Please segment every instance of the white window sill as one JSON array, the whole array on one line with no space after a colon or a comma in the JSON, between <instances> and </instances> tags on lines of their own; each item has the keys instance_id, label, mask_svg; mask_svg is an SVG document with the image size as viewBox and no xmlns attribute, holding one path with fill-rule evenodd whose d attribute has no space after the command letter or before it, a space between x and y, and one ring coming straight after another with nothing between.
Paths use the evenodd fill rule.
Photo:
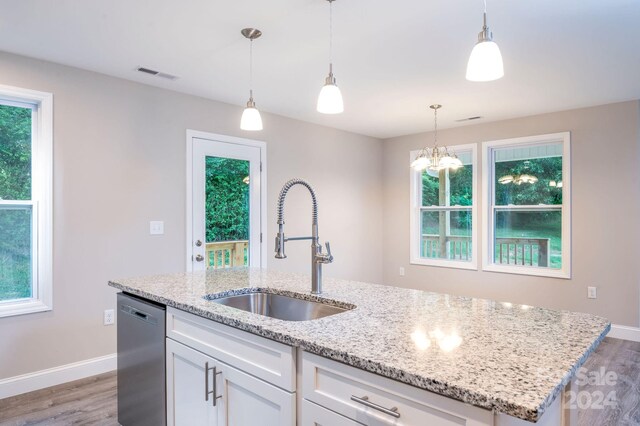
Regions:
<instances>
[{"instance_id":1,"label":"white window sill","mask_svg":"<svg viewBox=\"0 0 640 426\"><path fill-rule=\"evenodd\" d=\"M472 270L478 270L476 263L472 261L446 260L442 259L438 259L412 258L409 263L414 265L431 266L457 269Z\"/></svg>"},{"instance_id":2,"label":"white window sill","mask_svg":"<svg viewBox=\"0 0 640 426\"><path fill-rule=\"evenodd\" d=\"M555 278L564 279L571 279L570 271L562 269L554 269L525 266L519 266L511 265L511 266L491 264L491 265L483 265L483 271L492 272L513 274Z\"/></svg>"},{"instance_id":3,"label":"white window sill","mask_svg":"<svg viewBox=\"0 0 640 426\"><path fill-rule=\"evenodd\" d=\"M51 306L44 303L40 300L36 299L25 299L21 300L0 302L0 317L6 317L26 314L49 311L53 309Z\"/></svg>"}]
</instances>

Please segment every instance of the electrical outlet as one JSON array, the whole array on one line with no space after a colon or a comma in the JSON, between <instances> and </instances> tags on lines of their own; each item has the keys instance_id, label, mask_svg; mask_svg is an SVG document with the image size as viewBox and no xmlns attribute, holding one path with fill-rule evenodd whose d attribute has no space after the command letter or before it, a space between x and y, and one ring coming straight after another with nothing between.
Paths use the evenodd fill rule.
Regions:
<instances>
[{"instance_id":1,"label":"electrical outlet","mask_svg":"<svg viewBox=\"0 0 640 426\"><path fill-rule=\"evenodd\" d=\"M115 316L114 311L113 309L109 309L104 311L104 315L103 324L106 325L113 325L115 321Z\"/></svg>"},{"instance_id":2,"label":"electrical outlet","mask_svg":"<svg viewBox=\"0 0 640 426\"><path fill-rule=\"evenodd\" d=\"M164 222L162 221L150 221L150 235L163 235L164 233Z\"/></svg>"},{"instance_id":3,"label":"electrical outlet","mask_svg":"<svg viewBox=\"0 0 640 426\"><path fill-rule=\"evenodd\" d=\"M405 269L404 267L400 267L399 270L399 275L401 276L405 276Z\"/></svg>"},{"instance_id":4,"label":"electrical outlet","mask_svg":"<svg viewBox=\"0 0 640 426\"><path fill-rule=\"evenodd\" d=\"M587 297L590 299L596 299L597 297L597 288L595 287L588 287L588 293Z\"/></svg>"}]
</instances>

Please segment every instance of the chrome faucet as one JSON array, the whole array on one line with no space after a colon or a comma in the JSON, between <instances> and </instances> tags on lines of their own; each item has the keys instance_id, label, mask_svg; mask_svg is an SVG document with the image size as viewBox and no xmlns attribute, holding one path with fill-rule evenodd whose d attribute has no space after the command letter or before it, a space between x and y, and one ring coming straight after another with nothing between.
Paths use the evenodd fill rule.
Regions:
<instances>
[{"instance_id":1,"label":"chrome faucet","mask_svg":"<svg viewBox=\"0 0 640 426\"><path fill-rule=\"evenodd\" d=\"M318 207L315 192L307 181L300 179L290 179L283 187L279 195L277 205L277 221L279 228L275 241L275 258L279 259L283 259L287 257L285 253L285 242L299 240L311 240L311 264L312 286L311 294L322 294L322 264L327 264L333 261L329 242L326 243L327 254L323 253L321 244L319 244L318 229ZM284 232L284 204L285 198L290 188L296 185L301 185L305 187L309 190L312 200L313 207L312 214L312 235L309 237L296 237L286 238Z\"/></svg>"}]
</instances>

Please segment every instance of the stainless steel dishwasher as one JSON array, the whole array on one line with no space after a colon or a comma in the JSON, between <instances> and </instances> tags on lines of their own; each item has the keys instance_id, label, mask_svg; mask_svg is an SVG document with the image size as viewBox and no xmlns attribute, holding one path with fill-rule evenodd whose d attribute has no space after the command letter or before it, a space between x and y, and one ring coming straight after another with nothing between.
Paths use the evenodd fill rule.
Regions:
<instances>
[{"instance_id":1,"label":"stainless steel dishwasher","mask_svg":"<svg viewBox=\"0 0 640 426\"><path fill-rule=\"evenodd\" d=\"M166 421L165 366L165 307L124 293L118 293L117 298L118 309L117 336L117 383L118 421L123 426L164 426Z\"/></svg>"}]
</instances>

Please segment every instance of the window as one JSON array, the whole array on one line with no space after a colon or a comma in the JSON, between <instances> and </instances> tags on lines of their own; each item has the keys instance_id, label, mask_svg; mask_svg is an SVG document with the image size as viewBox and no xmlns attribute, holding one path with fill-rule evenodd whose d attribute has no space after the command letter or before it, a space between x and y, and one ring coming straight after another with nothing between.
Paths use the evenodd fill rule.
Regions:
<instances>
[{"instance_id":1,"label":"window","mask_svg":"<svg viewBox=\"0 0 640 426\"><path fill-rule=\"evenodd\" d=\"M475 198L477 177L476 158L476 145L467 145L455 146L455 152L464 164L462 168L455 170L430 171L430 170L417 171L411 168L411 263L415 264L472 269L477 269L477 259L475 247L476 235L476 223ZM410 154L412 161L419 151L415 151Z\"/></svg>"},{"instance_id":2,"label":"window","mask_svg":"<svg viewBox=\"0 0 640 426\"><path fill-rule=\"evenodd\" d=\"M51 187L52 177L52 95L23 89L0 86L0 317L49 310L52 305L51 239L52 217Z\"/></svg>"},{"instance_id":3,"label":"window","mask_svg":"<svg viewBox=\"0 0 640 426\"><path fill-rule=\"evenodd\" d=\"M484 172L483 195L483 204L486 208L483 237L485 247L483 259L484 270L566 278L570 277L570 133L553 134L483 143L483 168Z\"/></svg>"}]
</instances>

